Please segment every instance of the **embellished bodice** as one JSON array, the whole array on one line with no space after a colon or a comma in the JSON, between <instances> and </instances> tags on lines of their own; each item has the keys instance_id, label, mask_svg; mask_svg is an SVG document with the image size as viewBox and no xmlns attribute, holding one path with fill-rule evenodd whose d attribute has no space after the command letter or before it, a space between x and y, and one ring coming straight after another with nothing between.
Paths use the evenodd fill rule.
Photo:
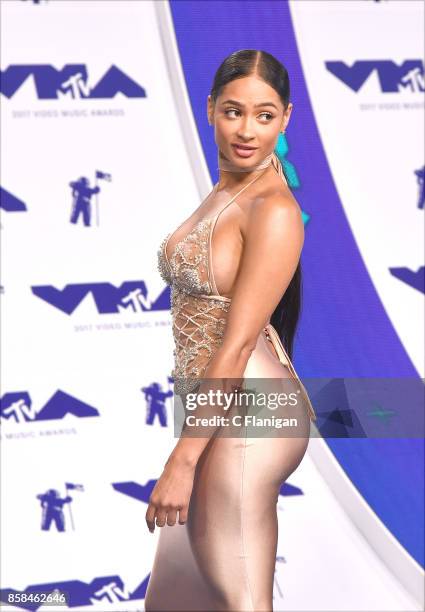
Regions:
<instances>
[{"instance_id":1,"label":"embellished bodice","mask_svg":"<svg viewBox=\"0 0 425 612\"><path fill-rule=\"evenodd\" d=\"M171 288L171 310L173 333L175 343L173 376L175 393L180 394L192 391L196 386L198 378L202 377L215 350L220 346L224 333L227 312L230 306L231 298L217 294L211 263L211 233L218 215L201 221L181 240L176 244L169 258L167 254L167 246L172 233L168 234L161 243L158 252L158 269L162 278Z\"/></svg>"},{"instance_id":2,"label":"embellished bodice","mask_svg":"<svg viewBox=\"0 0 425 612\"><path fill-rule=\"evenodd\" d=\"M212 294L213 292L210 280L211 276L209 266L209 241L212 218L199 222L187 236L177 243L169 259L166 252L167 246L172 233L168 234L161 243L158 253L158 268L161 276L168 285L176 285L182 292L200 294Z\"/></svg>"}]
</instances>

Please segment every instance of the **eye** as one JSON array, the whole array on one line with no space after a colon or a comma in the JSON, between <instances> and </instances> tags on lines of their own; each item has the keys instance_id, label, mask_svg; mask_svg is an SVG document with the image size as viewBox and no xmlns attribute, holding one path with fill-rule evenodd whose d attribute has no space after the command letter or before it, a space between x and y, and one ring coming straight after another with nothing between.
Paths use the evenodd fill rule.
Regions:
<instances>
[{"instance_id":1,"label":"eye","mask_svg":"<svg viewBox=\"0 0 425 612\"><path fill-rule=\"evenodd\" d=\"M272 113L268 112L264 112L260 114L263 115L268 115L269 119L267 120L271 120L273 117Z\"/></svg>"},{"instance_id":2,"label":"eye","mask_svg":"<svg viewBox=\"0 0 425 612\"><path fill-rule=\"evenodd\" d=\"M240 112L236 109L228 109L225 111L225 115L229 116L228 115L230 114L228 113L234 112L238 113Z\"/></svg>"},{"instance_id":3,"label":"eye","mask_svg":"<svg viewBox=\"0 0 425 612\"><path fill-rule=\"evenodd\" d=\"M229 116L229 113L239 113L241 112L237 109L232 109L232 108L224 111L225 116ZM273 119L273 114L269 112L264 112L259 115L259 116L263 116L266 115L267 117L267 121L271 121L269 120Z\"/></svg>"}]
</instances>

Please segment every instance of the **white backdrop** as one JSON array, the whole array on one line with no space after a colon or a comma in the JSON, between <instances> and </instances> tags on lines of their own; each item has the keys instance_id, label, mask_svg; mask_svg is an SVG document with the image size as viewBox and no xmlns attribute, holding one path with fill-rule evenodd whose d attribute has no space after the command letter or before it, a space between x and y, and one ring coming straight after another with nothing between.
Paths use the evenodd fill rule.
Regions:
<instances>
[{"instance_id":1,"label":"white backdrop","mask_svg":"<svg viewBox=\"0 0 425 612\"><path fill-rule=\"evenodd\" d=\"M169 392L173 350L169 311L157 300L165 296L163 283L156 269L156 252L162 237L189 215L209 189L208 180L194 173L187 140L198 146L196 131L183 133L180 100L176 100L176 72L171 63L172 32L160 32L155 2L96 1L70 1L30 3L18 0L2 3L2 71L10 67L1 101L3 203L7 209L12 196L24 202L27 210L2 213L2 422L2 587L23 591L33 584L42 589L54 584L81 597L72 609L140 610L158 534L150 535L145 524L146 500L174 443L170 397L164 398L162 414L168 415L168 427L145 423L150 404L141 389L156 383ZM416 189L407 175L423 161L420 151L403 149L403 138L421 127L420 111L390 110L394 132L389 136L387 124L349 99L342 83L317 66L334 54L350 58L350 33L365 25L360 12L347 15L345 3L295 2L290 3L315 112L346 211L379 292L419 370L424 371L416 338L423 303L418 292L405 295L403 286L387 273L387 267L403 259L417 268L423 246L415 205ZM381 560L327 482L333 479L343 487L350 487L321 440L312 440L310 451L289 481L294 493L279 497L280 532L275 585L275 609L315 610L416 610L419 605ZM107 176L96 181L101 191L91 197L92 225L70 222L72 195L69 183L85 176L94 187L96 170ZM63 503L64 531L41 529L42 509L38 496L56 488ZM376 150L364 151L359 137L357 150L343 148L345 130L360 131L375 130L377 139L389 138L388 160L376 159ZM98 92L98 84L109 73L111 88L130 84L137 95ZM412 30L412 57L420 52L414 46L417 12L407 10L403 32ZM390 179L394 172L406 173L407 190L395 196ZM382 182L388 184L388 195L406 200L406 207L387 208ZM27 79L12 93L16 67L29 66ZM377 85L373 78L364 85L365 102L373 101ZM88 78L78 77L80 66L65 75L54 72L75 64L86 66ZM389 28L384 56L396 42ZM54 99L41 99L47 85L56 93ZM360 499L355 499L359 514L369 512ZM353 122L343 124L349 104ZM399 14L393 14L394 23L399 33ZM378 523L375 529L392 539ZM332 466L324 478L324 463ZM374 57L373 45L364 55Z\"/></svg>"}]
</instances>

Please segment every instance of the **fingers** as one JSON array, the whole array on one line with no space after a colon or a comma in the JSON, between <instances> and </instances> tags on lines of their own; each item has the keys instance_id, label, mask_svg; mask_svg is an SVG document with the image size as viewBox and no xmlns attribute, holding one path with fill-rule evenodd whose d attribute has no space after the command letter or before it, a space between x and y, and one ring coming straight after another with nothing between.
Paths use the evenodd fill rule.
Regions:
<instances>
[{"instance_id":1,"label":"fingers","mask_svg":"<svg viewBox=\"0 0 425 612\"><path fill-rule=\"evenodd\" d=\"M157 506L151 502L150 502L145 516L146 522L150 532L153 533L155 528L155 524L159 527L163 527L166 523L170 526L175 525L177 520L177 514L179 511L179 519L178 523L182 525L187 522L187 515L188 513L187 508L169 507L163 507Z\"/></svg>"},{"instance_id":2,"label":"fingers","mask_svg":"<svg viewBox=\"0 0 425 612\"><path fill-rule=\"evenodd\" d=\"M187 521L188 511L188 507L184 507L186 508L181 508L179 512L179 524L185 524Z\"/></svg>"},{"instance_id":3,"label":"fingers","mask_svg":"<svg viewBox=\"0 0 425 612\"><path fill-rule=\"evenodd\" d=\"M174 526L176 522L177 516L177 509L173 508L169 510L167 514L167 524L170 526Z\"/></svg>"},{"instance_id":4,"label":"fingers","mask_svg":"<svg viewBox=\"0 0 425 612\"><path fill-rule=\"evenodd\" d=\"M162 527L165 525L167 517L167 509L165 508L159 508L158 510L157 508L156 519L156 524L158 527Z\"/></svg>"},{"instance_id":5,"label":"fingers","mask_svg":"<svg viewBox=\"0 0 425 612\"><path fill-rule=\"evenodd\" d=\"M155 524L156 507L151 503L149 503L145 518L149 531L153 533L154 532Z\"/></svg>"}]
</instances>

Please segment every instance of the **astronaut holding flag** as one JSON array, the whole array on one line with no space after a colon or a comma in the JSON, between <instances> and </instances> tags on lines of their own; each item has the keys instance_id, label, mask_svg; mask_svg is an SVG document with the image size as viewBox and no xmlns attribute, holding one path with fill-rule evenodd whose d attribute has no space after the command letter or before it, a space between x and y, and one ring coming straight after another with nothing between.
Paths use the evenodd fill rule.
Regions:
<instances>
[{"instance_id":1,"label":"astronaut holding flag","mask_svg":"<svg viewBox=\"0 0 425 612\"><path fill-rule=\"evenodd\" d=\"M96 219L98 227L99 225L99 206L98 195L100 191L100 187L98 185L98 179L106 180L110 182L112 178L111 174L96 170L95 177L95 186L91 189L88 177L82 177L76 181L71 181L69 184L72 189L73 202L72 212L70 222L76 224L81 213L83 217L84 226L90 226L91 214L91 207L90 205L92 196L96 194Z\"/></svg>"}]
</instances>

